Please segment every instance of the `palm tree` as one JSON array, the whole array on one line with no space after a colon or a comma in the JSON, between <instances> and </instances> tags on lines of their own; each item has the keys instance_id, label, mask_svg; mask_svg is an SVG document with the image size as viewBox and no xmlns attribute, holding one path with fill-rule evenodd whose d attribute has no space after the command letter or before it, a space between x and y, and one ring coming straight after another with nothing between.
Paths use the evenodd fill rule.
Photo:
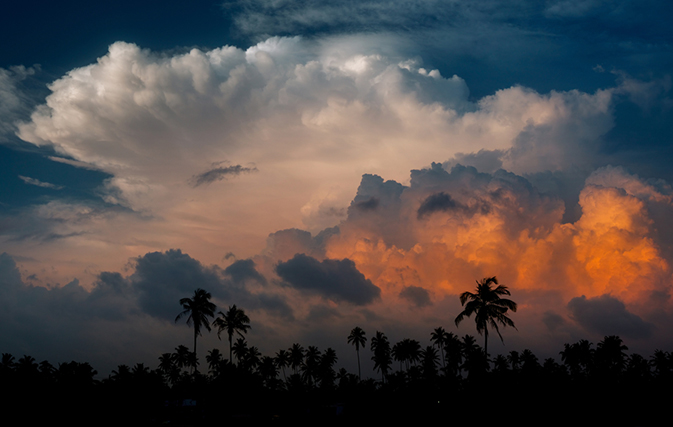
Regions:
<instances>
[{"instance_id":1,"label":"palm tree","mask_svg":"<svg viewBox=\"0 0 673 427\"><path fill-rule=\"evenodd\" d=\"M184 310L176 317L175 322L184 316L188 314L187 325L194 327L194 357L196 360L196 346L197 336L201 335L201 328L203 327L210 331L209 318L214 316L214 311L216 307L214 303L210 302L211 294L200 288L195 290L193 298L183 298L179 301Z\"/></svg>"},{"instance_id":2,"label":"palm tree","mask_svg":"<svg viewBox=\"0 0 673 427\"><path fill-rule=\"evenodd\" d=\"M285 367L289 365L290 361L290 357L289 353L285 350L280 349L276 354L276 358L275 356L274 361L277 367L279 367L282 371L285 382L287 379L285 371Z\"/></svg>"},{"instance_id":3,"label":"palm tree","mask_svg":"<svg viewBox=\"0 0 673 427\"><path fill-rule=\"evenodd\" d=\"M431 334L431 341L439 348L442 362L442 366L445 367L445 362L444 351L445 341L447 333L442 327L437 327Z\"/></svg>"},{"instance_id":4,"label":"palm tree","mask_svg":"<svg viewBox=\"0 0 673 427\"><path fill-rule=\"evenodd\" d=\"M336 376L336 373L333 368L338 359L335 351L331 348L327 348L327 349L320 359L318 370L318 375L320 379L320 387L323 389L332 389L334 386L334 380Z\"/></svg>"},{"instance_id":5,"label":"palm tree","mask_svg":"<svg viewBox=\"0 0 673 427\"><path fill-rule=\"evenodd\" d=\"M242 366L242 362L244 362L247 355L248 350L247 343L244 338L238 338L236 342L234 343L233 348L233 354L236 356L239 367Z\"/></svg>"},{"instance_id":6,"label":"palm tree","mask_svg":"<svg viewBox=\"0 0 673 427\"><path fill-rule=\"evenodd\" d=\"M294 343L289 350L290 356L290 364L293 369L293 374L297 374L297 368L301 366L303 362L304 358L304 348L298 343Z\"/></svg>"},{"instance_id":7,"label":"palm tree","mask_svg":"<svg viewBox=\"0 0 673 427\"><path fill-rule=\"evenodd\" d=\"M365 332L359 327L355 327L351 332L348 338L348 343L355 345L358 361L358 377L361 381L361 373L359 353L359 348L365 345L367 339L365 336Z\"/></svg>"},{"instance_id":8,"label":"palm tree","mask_svg":"<svg viewBox=\"0 0 673 427\"><path fill-rule=\"evenodd\" d=\"M421 356L421 346L419 341L406 338L395 344L392 349L392 355L395 360L399 361L402 366L403 361L408 372L410 367L410 366L418 362Z\"/></svg>"},{"instance_id":9,"label":"palm tree","mask_svg":"<svg viewBox=\"0 0 673 427\"><path fill-rule=\"evenodd\" d=\"M216 377L219 373L219 369L221 365L222 359L222 353L216 348L209 351L206 357L207 362L209 367L209 371Z\"/></svg>"},{"instance_id":10,"label":"palm tree","mask_svg":"<svg viewBox=\"0 0 673 427\"><path fill-rule=\"evenodd\" d=\"M422 365L423 369L423 374L426 379L431 379L437 376L437 365L439 358L437 351L433 346L427 346L425 350L421 350Z\"/></svg>"},{"instance_id":11,"label":"palm tree","mask_svg":"<svg viewBox=\"0 0 673 427\"><path fill-rule=\"evenodd\" d=\"M390 344L384 333L377 331L375 336L371 340L370 348L373 353L372 359L374 362L374 369L380 371L382 375L382 383L384 382L392 361Z\"/></svg>"},{"instance_id":12,"label":"palm tree","mask_svg":"<svg viewBox=\"0 0 673 427\"><path fill-rule=\"evenodd\" d=\"M232 361L232 338L235 332L242 338L244 338L243 334L248 332L246 331L251 328L249 318L242 309L239 309L234 305L230 306L226 314L221 311L217 314L220 316L213 321L213 326L218 328L218 340L220 338L222 331L226 330L228 335L230 354L229 360Z\"/></svg>"},{"instance_id":13,"label":"palm tree","mask_svg":"<svg viewBox=\"0 0 673 427\"><path fill-rule=\"evenodd\" d=\"M501 295L511 295L507 287L499 284L495 276L477 281L477 286L476 293L469 292L465 292L460 295L460 300L465 309L456 317L455 321L456 327L463 320L465 316L469 317L476 312L475 320L478 333L485 335L485 344L484 351L488 359L487 345L488 339L488 326L490 325L498 334L502 342L504 342L503 338L499 331L498 325L515 327L514 323L506 314L508 310L516 312L517 308L517 304L511 300L501 298ZM499 285L495 288L491 288L491 284Z\"/></svg>"},{"instance_id":14,"label":"palm tree","mask_svg":"<svg viewBox=\"0 0 673 427\"><path fill-rule=\"evenodd\" d=\"M312 389L314 380L318 373L321 356L321 352L317 347L313 346L308 346L307 350L305 354L304 362L301 368L303 372L303 378L308 387Z\"/></svg>"}]
</instances>

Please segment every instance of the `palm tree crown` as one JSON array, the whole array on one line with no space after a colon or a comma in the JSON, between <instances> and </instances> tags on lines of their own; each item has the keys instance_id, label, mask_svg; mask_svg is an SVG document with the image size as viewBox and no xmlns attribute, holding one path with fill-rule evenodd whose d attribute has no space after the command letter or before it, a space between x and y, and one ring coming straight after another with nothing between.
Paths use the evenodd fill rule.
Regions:
<instances>
[{"instance_id":1,"label":"palm tree crown","mask_svg":"<svg viewBox=\"0 0 673 427\"><path fill-rule=\"evenodd\" d=\"M515 327L514 323L506 314L508 310L516 312L518 304L508 299L501 298L501 295L511 295L507 287L499 284L496 277L489 277L477 282L477 286L476 293L469 292L465 292L460 295L460 300L465 309L456 317L455 321L456 327L463 320L465 316L469 317L474 313L476 314L475 318L477 333L485 335L485 352L487 356L488 325L492 327L498 334L501 340L503 340L502 336L499 331L498 325ZM492 288L492 284L498 285L496 288Z\"/></svg>"},{"instance_id":2,"label":"palm tree crown","mask_svg":"<svg viewBox=\"0 0 673 427\"><path fill-rule=\"evenodd\" d=\"M221 333L226 330L228 335L230 350L230 354L229 361L232 362L232 338L235 332L242 338L244 338L243 334L248 332L246 331L251 328L249 318L242 309L238 309L235 305L229 307L227 313L219 312L219 317L213 321L213 326L218 328L218 338L220 338Z\"/></svg>"},{"instance_id":3,"label":"palm tree crown","mask_svg":"<svg viewBox=\"0 0 673 427\"><path fill-rule=\"evenodd\" d=\"M210 332L209 317L214 317L214 311L216 307L214 303L210 302L211 294L201 288L195 290L193 298L182 298L180 301L183 311L176 317L175 322L184 316L188 314L187 325L194 327L194 355L196 355L196 342L197 336L201 335L201 328L203 327Z\"/></svg>"}]
</instances>

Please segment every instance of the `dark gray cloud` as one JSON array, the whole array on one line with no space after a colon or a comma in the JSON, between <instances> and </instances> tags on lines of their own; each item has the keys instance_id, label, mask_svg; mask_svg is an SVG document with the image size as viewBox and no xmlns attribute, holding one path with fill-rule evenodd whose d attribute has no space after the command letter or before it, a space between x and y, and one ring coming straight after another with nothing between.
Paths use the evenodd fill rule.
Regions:
<instances>
[{"instance_id":1,"label":"dark gray cloud","mask_svg":"<svg viewBox=\"0 0 673 427\"><path fill-rule=\"evenodd\" d=\"M474 167L481 172L488 173L492 173L503 167L502 157L507 153L502 150L488 150L482 149L475 153L458 153L451 159L443 163L443 169L450 170L455 166L459 164L466 166L470 166Z\"/></svg>"},{"instance_id":2,"label":"dark gray cloud","mask_svg":"<svg viewBox=\"0 0 673 427\"><path fill-rule=\"evenodd\" d=\"M400 292L399 296L417 307L424 307L432 305L429 292L425 288L414 286L407 286Z\"/></svg>"},{"instance_id":3,"label":"dark gray cloud","mask_svg":"<svg viewBox=\"0 0 673 427\"><path fill-rule=\"evenodd\" d=\"M294 321L294 311L287 302L285 297L281 295L269 293L258 293L241 299L240 307L243 307L247 310L263 310L263 311L287 321Z\"/></svg>"},{"instance_id":4,"label":"dark gray cloud","mask_svg":"<svg viewBox=\"0 0 673 427\"><path fill-rule=\"evenodd\" d=\"M336 308L325 305L316 305L310 308L309 314L306 316L306 321L311 322L316 322L320 323L331 320L343 318L343 315Z\"/></svg>"},{"instance_id":5,"label":"dark gray cloud","mask_svg":"<svg viewBox=\"0 0 673 427\"><path fill-rule=\"evenodd\" d=\"M422 202L417 212L417 218L422 219L426 216L436 212L443 212L466 211L467 207L452 199L450 195L444 192L440 192L429 196Z\"/></svg>"},{"instance_id":6,"label":"dark gray cloud","mask_svg":"<svg viewBox=\"0 0 673 427\"><path fill-rule=\"evenodd\" d=\"M353 207L362 211L365 211L374 210L378 207L379 203L379 199L375 197L371 197L368 199L355 202L353 202L352 207Z\"/></svg>"},{"instance_id":7,"label":"dark gray cloud","mask_svg":"<svg viewBox=\"0 0 673 427\"><path fill-rule=\"evenodd\" d=\"M547 327L549 331L554 332L560 327L564 326L566 323L565 319L560 315L552 311L545 311L542 316L542 321Z\"/></svg>"},{"instance_id":8,"label":"dark gray cloud","mask_svg":"<svg viewBox=\"0 0 673 427\"><path fill-rule=\"evenodd\" d=\"M215 267L205 267L197 260L182 252L178 249L172 249L165 252L156 252L148 253L134 260L135 264L135 272L130 278L134 288L138 293L138 301L141 308L150 315L173 321L180 307L178 302L182 298L191 296L196 288L207 289L215 298L230 299L233 290L227 287L221 270Z\"/></svg>"},{"instance_id":9,"label":"dark gray cloud","mask_svg":"<svg viewBox=\"0 0 673 427\"><path fill-rule=\"evenodd\" d=\"M252 280L264 285L267 283L266 278L256 270L254 261L250 259L245 259L236 261L224 270L224 273L230 276L233 281L238 284L244 284L248 280Z\"/></svg>"},{"instance_id":10,"label":"dark gray cloud","mask_svg":"<svg viewBox=\"0 0 673 427\"><path fill-rule=\"evenodd\" d=\"M189 182L194 188L204 184L209 184L214 182L223 180L230 176L236 176L245 173L256 172L259 170L255 167L246 167L239 165L232 165L234 166L217 167L192 177Z\"/></svg>"},{"instance_id":11,"label":"dark gray cloud","mask_svg":"<svg viewBox=\"0 0 673 427\"><path fill-rule=\"evenodd\" d=\"M602 335L617 335L633 339L646 338L650 337L654 329L654 325L645 321L637 315L629 312L626 308L623 302L609 295L601 295L603 296L587 299L584 295L570 300L567 306L573 318L583 327L588 331Z\"/></svg>"},{"instance_id":12,"label":"dark gray cloud","mask_svg":"<svg viewBox=\"0 0 673 427\"><path fill-rule=\"evenodd\" d=\"M276 272L287 285L304 292L320 295L325 298L338 302L349 302L356 305L367 305L380 298L380 289L376 286L360 272L357 269L354 262L348 259L338 260L327 259L321 262L304 254L296 254L293 258L286 262L279 263L276 268Z\"/></svg>"},{"instance_id":13,"label":"dark gray cloud","mask_svg":"<svg viewBox=\"0 0 673 427\"><path fill-rule=\"evenodd\" d=\"M307 231L294 228L290 229L280 230L269 235L267 239L266 247L263 252L263 255L275 260L285 260L289 259L298 253L306 254L318 258L323 258L325 253L325 249L327 242L332 236L340 233L339 226L323 229L315 236Z\"/></svg>"}]
</instances>

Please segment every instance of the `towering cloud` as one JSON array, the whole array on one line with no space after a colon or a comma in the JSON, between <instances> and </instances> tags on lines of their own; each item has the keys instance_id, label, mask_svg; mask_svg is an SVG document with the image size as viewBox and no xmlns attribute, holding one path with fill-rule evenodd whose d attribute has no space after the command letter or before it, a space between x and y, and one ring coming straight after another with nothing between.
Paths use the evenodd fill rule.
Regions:
<instances>
[{"instance_id":1,"label":"towering cloud","mask_svg":"<svg viewBox=\"0 0 673 427\"><path fill-rule=\"evenodd\" d=\"M614 85L589 91L559 90L542 93L520 85L506 86L485 96L471 96L465 79L425 67L418 56L393 43L380 46L373 42L393 36L380 35L318 38L272 37L243 50L232 46L178 53L155 53L133 44L117 42L96 63L70 71L50 85L51 94L18 129L18 136L28 143L57 151L54 160L106 172L96 203L52 196L1 220L2 243L12 249L0 261L7 274L2 292L22 292L51 307L64 307L80 320L95 316L79 306L98 307L98 322L148 321L165 333L176 314L175 303L198 287L207 288L222 306L235 303L255 313L259 337L287 337L319 322L334 333L361 320L377 328L394 325L398 333L449 322L459 304L456 294L474 287L474 280L497 275L521 306L516 319L521 336L564 340L580 331L646 336L670 318L671 264L673 257L670 184L619 165L613 138L618 106L625 103L644 112L668 93L665 81L644 82L619 74ZM564 14L563 2L555 2L545 12L555 20L583 14ZM24 175L21 179L32 187L56 190L55 184ZM399 327L397 320L412 313L414 322Z\"/></svg>"}]
</instances>

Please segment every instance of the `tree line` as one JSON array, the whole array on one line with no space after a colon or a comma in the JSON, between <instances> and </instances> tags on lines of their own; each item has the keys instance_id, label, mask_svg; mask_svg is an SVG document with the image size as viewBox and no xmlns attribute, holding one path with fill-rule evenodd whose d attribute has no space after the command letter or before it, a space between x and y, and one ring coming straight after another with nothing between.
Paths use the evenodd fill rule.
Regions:
<instances>
[{"instance_id":1,"label":"tree line","mask_svg":"<svg viewBox=\"0 0 673 427\"><path fill-rule=\"evenodd\" d=\"M155 370L139 362L133 366L120 365L101 381L96 379L97 372L87 363L69 362L54 366L26 355L18 359L4 352L0 364L0 382L8 388L39 390L52 396L47 400L38 400L46 412L30 411L36 401L24 399L18 394L9 399L9 407L22 408L33 417L46 413L37 423L67 415L73 423L87 424L91 421L86 414L105 414L110 424L125 422L125 417L131 417L145 425L165 422L198 424L224 418L247 417L265 421L312 422L329 420L339 423L356 419L431 420L445 411L454 411L452 418L469 423L469 417L458 410L487 393L495 393L500 404L526 411L527 406L552 410L559 405L569 406L557 420L583 425L576 419L589 407L601 406L602 418L589 419L592 423L605 421L639 423L655 416L656 410L644 414L634 409L639 404L663 408L668 395L654 392L661 388L669 389L673 375L673 354L658 349L648 358L635 353L627 354L628 349L619 336L607 336L595 345L586 340L566 344L559 352L560 362L553 358L541 360L529 349L490 356L487 351L489 327L501 337L497 325L516 327L506 315L509 310L516 311L516 303L500 297L511 293L493 277L478 281L476 291L459 295L464 309L453 321L457 324L474 314L477 331L485 336L483 349L472 335L458 336L439 326L429 333L430 345L422 346L420 341L407 337L393 344L383 331L376 331L370 338L358 325L343 339L354 347L358 362L357 375L337 366L337 351L296 343L271 355L264 355L244 338L252 323L243 310L235 305L217 313L208 291L197 289L192 297L179 300L182 308L175 321L186 318L187 324L195 330L192 350L183 345L160 355ZM208 351L201 372L196 345L202 331L216 328L219 339L224 332L229 342L228 359L217 347ZM368 349L371 363L378 377L361 379L361 353ZM71 412L72 405L86 409L82 412ZM486 421L495 415L484 414L480 417ZM496 393L504 385L509 393Z\"/></svg>"}]
</instances>

